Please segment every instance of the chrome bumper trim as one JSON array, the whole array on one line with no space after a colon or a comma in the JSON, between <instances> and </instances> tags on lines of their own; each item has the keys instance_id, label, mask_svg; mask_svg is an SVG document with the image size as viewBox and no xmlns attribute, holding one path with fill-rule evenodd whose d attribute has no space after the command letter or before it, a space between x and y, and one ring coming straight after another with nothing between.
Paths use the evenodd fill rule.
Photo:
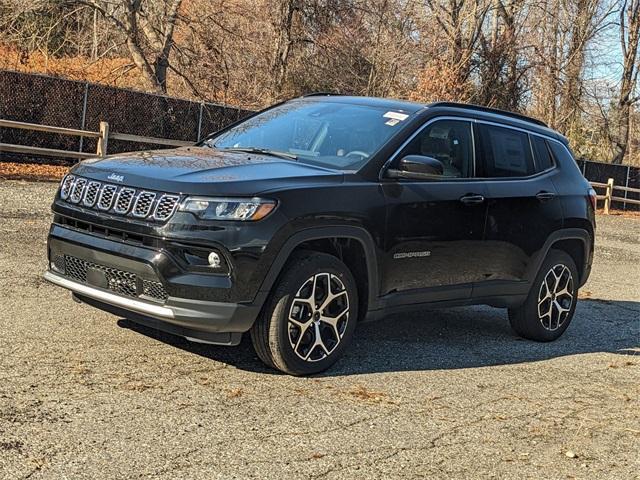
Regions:
<instances>
[{"instance_id":1,"label":"chrome bumper trim","mask_svg":"<svg viewBox=\"0 0 640 480\"><path fill-rule=\"evenodd\" d=\"M154 317L166 319L175 319L173 310L169 308L113 294L100 289L83 284L69 279L50 271L44 272L44 279L54 284L72 291L73 292L93 298L100 301L142 314L146 314Z\"/></svg>"}]
</instances>

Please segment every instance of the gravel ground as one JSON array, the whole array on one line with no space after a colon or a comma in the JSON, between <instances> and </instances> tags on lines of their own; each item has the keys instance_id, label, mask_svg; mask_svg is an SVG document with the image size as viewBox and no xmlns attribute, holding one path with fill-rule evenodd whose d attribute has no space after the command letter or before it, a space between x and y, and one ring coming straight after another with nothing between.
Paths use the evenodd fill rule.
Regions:
<instances>
[{"instance_id":1,"label":"gravel ground","mask_svg":"<svg viewBox=\"0 0 640 480\"><path fill-rule=\"evenodd\" d=\"M585 287L572 325L561 339L551 344L537 344L514 337L503 310L481 307L418 312L360 326L348 355L323 377L293 378L264 369L246 340L234 349L196 345L137 326L72 301L67 292L46 283L40 277L46 266L45 249L54 184L0 181L0 478L329 478L554 478L640 479L640 219L600 216L593 276Z\"/></svg>"}]
</instances>

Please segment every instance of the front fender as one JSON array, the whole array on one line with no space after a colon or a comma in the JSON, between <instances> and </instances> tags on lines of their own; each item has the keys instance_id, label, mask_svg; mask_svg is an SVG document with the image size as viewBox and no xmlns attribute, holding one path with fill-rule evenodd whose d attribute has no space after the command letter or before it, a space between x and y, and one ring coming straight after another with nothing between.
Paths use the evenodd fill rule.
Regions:
<instances>
[{"instance_id":1,"label":"front fender","mask_svg":"<svg viewBox=\"0 0 640 480\"><path fill-rule=\"evenodd\" d=\"M377 305L379 278L375 243L370 233L364 228L356 226L337 225L307 228L292 235L285 241L264 278L257 296L264 301L271 290L287 261L296 247L307 241L324 239L347 238L356 240L361 244L365 253L368 279L368 308L372 309Z\"/></svg>"}]
</instances>

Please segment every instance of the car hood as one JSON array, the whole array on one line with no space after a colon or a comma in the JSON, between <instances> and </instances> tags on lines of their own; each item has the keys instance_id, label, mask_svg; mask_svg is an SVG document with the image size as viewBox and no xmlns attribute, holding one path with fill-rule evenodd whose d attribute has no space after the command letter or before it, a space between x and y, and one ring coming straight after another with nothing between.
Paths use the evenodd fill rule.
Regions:
<instances>
[{"instance_id":1,"label":"car hood","mask_svg":"<svg viewBox=\"0 0 640 480\"><path fill-rule=\"evenodd\" d=\"M305 184L333 183L342 181L343 176L342 172L309 165L266 155L231 152L226 152L200 147L184 147L176 149L136 152L116 155L83 161L74 168L72 173L100 181L169 192L205 195L253 195L288 185Z\"/></svg>"}]
</instances>

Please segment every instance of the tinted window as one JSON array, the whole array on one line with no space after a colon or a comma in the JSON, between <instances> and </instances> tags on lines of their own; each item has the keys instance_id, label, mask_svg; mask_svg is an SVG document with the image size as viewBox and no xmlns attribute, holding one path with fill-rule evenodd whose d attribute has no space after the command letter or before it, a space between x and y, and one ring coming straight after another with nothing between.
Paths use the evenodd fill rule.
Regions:
<instances>
[{"instance_id":1,"label":"tinted window","mask_svg":"<svg viewBox=\"0 0 640 480\"><path fill-rule=\"evenodd\" d=\"M480 124L478 129L481 158L481 166L478 176L489 178L500 177L520 177L530 175L534 173L532 153L527 133L511 129L488 125Z\"/></svg>"},{"instance_id":2,"label":"tinted window","mask_svg":"<svg viewBox=\"0 0 640 480\"><path fill-rule=\"evenodd\" d=\"M420 155L432 157L440 161L443 165L443 176L448 178L469 177L472 170L473 157L471 127L469 122L461 121L441 120L432 123L423 129L402 151L399 158L409 155Z\"/></svg>"},{"instance_id":3,"label":"tinted window","mask_svg":"<svg viewBox=\"0 0 640 480\"><path fill-rule=\"evenodd\" d=\"M539 172L546 170L552 167L553 165L552 159L549 150L547 146L547 142L542 138L534 135L531 135L531 140L535 156L536 170Z\"/></svg>"},{"instance_id":4,"label":"tinted window","mask_svg":"<svg viewBox=\"0 0 640 480\"><path fill-rule=\"evenodd\" d=\"M409 117L407 113L380 107L325 101L300 100L286 103L268 110L248 119L215 137L206 141L205 145L218 149L249 148L268 149L295 155L299 161L333 168L350 170L359 168L400 129Z\"/></svg>"}]
</instances>

